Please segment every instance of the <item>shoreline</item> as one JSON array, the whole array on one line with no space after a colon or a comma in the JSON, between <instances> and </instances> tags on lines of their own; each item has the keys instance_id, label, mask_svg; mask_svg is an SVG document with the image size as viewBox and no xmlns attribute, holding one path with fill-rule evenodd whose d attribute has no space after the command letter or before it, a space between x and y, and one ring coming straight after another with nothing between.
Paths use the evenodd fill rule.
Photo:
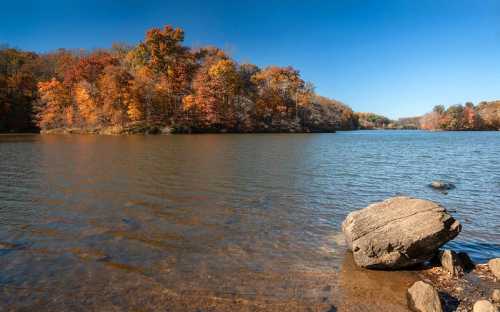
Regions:
<instances>
[{"instance_id":1,"label":"shoreline","mask_svg":"<svg viewBox=\"0 0 500 312\"><path fill-rule=\"evenodd\" d=\"M453 276L442 268L439 263L429 264L401 270L388 271L384 270L373 270L360 267L356 265L351 251L346 250L343 262L339 271L338 284L342 297L339 308L345 305L361 307L366 306L377 306L385 309L391 304L396 311L407 311L407 290L414 282L423 281L433 286L437 291L442 302L443 312L463 312L472 311L472 307L476 301L489 298L493 290L499 288L499 281L495 279L487 264L476 264L475 268L461 276Z\"/></svg>"},{"instance_id":2,"label":"shoreline","mask_svg":"<svg viewBox=\"0 0 500 312\"><path fill-rule=\"evenodd\" d=\"M367 270L382 271L387 280L391 278L390 272L399 271L415 272L420 279L407 288L406 295L409 309L421 312L493 312L500 308L499 290L500 286L500 258L492 258L485 264L474 263L467 252L451 250L444 246L458 236L462 230L462 224L456 219L441 205L429 200L410 197L396 196L380 202L373 203L364 208L350 212L342 223L342 230L349 250L352 254L356 265ZM454 184L440 181L433 181L430 186L435 189L446 190L455 188ZM487 306L488 310L476 309L477 305Z\"/></svg>"},{"instance_id":3,"label":"shoreline","mask_svg":"<svg viewBox=\"0 0 500 312\"><path fill-rule=\"evenodd\" d=\"M460 276L455 276L448 272L438 264L434 266L424 267L417 273L421 280L435 287L443 303L444 312L461 311L472 311L472 306L479 300L490 299L490 296L494 290L499 288L499 281L497 281L487 264L475 264L474 268Z\"/></svg>"},{"instance_id":4,"label":"shoreline","mask_svg":"<svg viewBox=\"0 0 500 312\"><path fill-rule=\"evenodd\" d=\"M156 135L209 134L301 134L354 132L365 131L369 132L376 131L385 131L392 132L399 131L406 132L419 131L428 133L465 132L500 132L500 130L483 129L471 130L437 130L415 129L402 129L384 128L362 129L354 129L348 130L344 129L330 130L314 130L274 129L267 129L255 131L231 131L223 129L209 129L205 131L198 130L186 131L165 131L163 132L157 128L153 129L149 129L142 131L130 130L124 130L114 131L108 128L102 129L90 129L72 128L68 129L62 128L54 128L56 129L25 131L0 132L0 136L19 135L31 135L38 134L42 135L63 134L96 135L107 135L111 136L130 135Z\"/></svg>"}]
</instances>

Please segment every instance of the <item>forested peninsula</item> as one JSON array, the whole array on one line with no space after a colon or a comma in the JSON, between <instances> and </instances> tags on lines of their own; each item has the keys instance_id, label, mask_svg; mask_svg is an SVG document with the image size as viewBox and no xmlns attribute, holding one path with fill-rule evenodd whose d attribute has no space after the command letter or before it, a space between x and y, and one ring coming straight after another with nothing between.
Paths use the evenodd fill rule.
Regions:
<instances>
[{"instance_id":1,"label":"forested peninsula","mask_svg":"<svg viewBox=\"0 0 500 312\"><path fill-rule=\"evenodd\" d=\"M20 132L27 131L116 134L124 133L207 132L330 132L357 128L357 120L351 108L337 101L316 95L312 84L304 81L297 70L291 67L268 66L262 69L250 63L239 64L221 49L215 47L191 48L183 45L184 33L183 29L167 26L149 30L142 42L135 46L115 44L109 49L101 49L90 52L60 49L54 52L41 54L6 47L0 48L0 131Z\"/></svg>"},{"instance_id":2,"label":"forested peninsula","mask_svg":"<svg viewBox=\"0 0 500 312\"><path fill-rule=\"evenodd\" d=\"M337 130L376 129L473 130L500 130L500 101L450 106L447 110L443 105L436 106L433 111L423 116L393 120L379 114L354 112L350 107L338 101L317 95L312 84L303 80L298 70L291 67L270 66L262 68L250 63L238 63L222 50L214 47L191 48L183 45L184 33L183 29L167 26L148 30L142 42L134 46L115 44L110 48L91 51L62 49L47 53L28 52L0 45L0 132L85 133L112 134L145 133L248 132L333 132Z\"/></svg>"}]
</instances>

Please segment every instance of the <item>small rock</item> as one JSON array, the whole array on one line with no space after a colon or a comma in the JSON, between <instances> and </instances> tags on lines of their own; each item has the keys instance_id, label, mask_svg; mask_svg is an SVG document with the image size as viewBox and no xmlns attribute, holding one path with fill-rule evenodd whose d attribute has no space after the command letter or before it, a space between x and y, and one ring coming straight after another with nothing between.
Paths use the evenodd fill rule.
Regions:
<instances>
[{"instance_id":1,"label":"small rock","mask_svg":"<svg viewBox=\"0 0 500 312\"><path fill-rule=\"evenodd\" d=\"M25 246L21 244L16 244L7 242L0 242L0 250L12 250L21 249Z\"/></svg>"},{"instance_id":2,"label":"small rock","mask_svg":"<svg viewBox=\"0 0 500 312\"><path fill-rule=\"evenodd\" d=\"M452 183L438 180L434 181L429 185L433 188L439 190L450 190L456 187L455 186L453 183Z\"/></svg>"},{"instance_id":3,"label":"small rock","mask_svg":"<svg viewBox=\"0 0 500 312\"><path fill-rule=\"evenodd\" d=\"M497 308L491 303L489 301L485 300L480 300L476 302L473 307L473 312L498 312Z\"/></svg>"},{"instance_id":4,"label":"small rock","mask_svg":"<svg viewBox=\"0 0 500 312\"><path fill-rule=\"evenodd\" d=\"M488 264L489 268L493 274L494 274L497 279L500 279L500 258L496 258L489 261Z\"/></svg>"},{"instance_id":5,"label":"small rock","mask_svg":"<svg viewBox=\"0 0 500 312\"><path fill-rule=\"evenodd\" d=\"M91 261L105 262L110 260L112 258L111 257L98 250L86 250L78 248L75 248L71 250L71 252L82 260Z\"/></svg>"},{"instance_id":6,"label":"small rock","mask_svg":"<svg viewBox=\"0 0 500 312\"><path fill-rule=\"evenodd\" d=\"M492 302L499 304L500 302L500 289L494 289L491 296Z\"/></svg>"},{"instance_id":7,"label":"small rock","mask_svg":"<svg viewBox=\"0 0 500 312\"><path fill-rule=\"evenodd\" d=\"M15 245L10 243L2 242L0 242L0 250L5 249L11 249L15 248Z\"/></svg>"},{"instance_id":8,"label":"small rock","mask_svg":"<svg viewBox=\"0 0 500 312\"><path fill-rule=\"evenodd\" d=\"M461 260L455 252L451 250L445 250L440 253L440 261L442 268L453 276L462 276L463 274L463 270Z\"/></svg>"},{"instance_id":9,"label":"small rock","mask_svg":"<svg viewBox=\"0 0 500 312\"><path fill-rule=\"evenodd\" d=\"M433 286L422 281L418 281L409 288L407 293L408 305L411 310L419 312L441 312L443 311L440 299L437 291Z\"/></svg>"}]
</instances>

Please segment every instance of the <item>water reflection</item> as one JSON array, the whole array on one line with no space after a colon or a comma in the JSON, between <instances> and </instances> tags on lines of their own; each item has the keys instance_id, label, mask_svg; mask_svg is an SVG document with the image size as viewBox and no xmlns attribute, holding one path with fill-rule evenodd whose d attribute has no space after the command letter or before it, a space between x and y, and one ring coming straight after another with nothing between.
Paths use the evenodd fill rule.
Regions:
<instances>
[{"instance_id":1,"label":"water reflection","mask_svg":"<svg viewBox=\"0 0 500 312\"><path fill-rule=\"evenodd\" d=\"M385 282L375 273L357 271L345 253L342 236L338 233L342 220L348 212L389 196L404 194L436 200L455 211L454 215L464 224L464 231L452 246L467 251L478 261L499 255L500 186L500 137L498 133L427 133L411 132L353 132L323 135L222 135L101 137L97 136L42 136L0 137L0 241L24 248L0 248L0 304L8 309L67 310L125 310L129 309L189 311L206 310L291 311L344 309L351 306L367 307L391 301L396 310L402 305L401 291L412 278L402 275ZM425 186L434 179L452 180L458 187L445 196ZM377 286L386 282L377 295Z\"/></svg>"}]
</instances>

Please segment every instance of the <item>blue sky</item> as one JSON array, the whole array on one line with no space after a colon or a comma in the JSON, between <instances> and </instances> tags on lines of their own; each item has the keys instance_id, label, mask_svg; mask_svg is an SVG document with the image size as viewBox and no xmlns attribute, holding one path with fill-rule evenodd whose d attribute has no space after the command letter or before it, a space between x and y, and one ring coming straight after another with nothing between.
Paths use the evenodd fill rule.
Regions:
<instances>
[{"instance_id":1,"label":"blue sky","mask_svg":"<svg viewBox=\"0 0 500 312\"><path fill-rule=\"evenodd\" d=\"M318 93L343 101L358 111L371 111L387 115L392 118L422 114L437 104L452 104L473 101L500 99L500 1L423 0L405 1L363 1L351 0L339 1L247 0L231 1L134 1L130 0L102 1L14 1L0 0L0 42L23 49L38 51L49 51L60 47L89 49L110 46L114 42L138 43L148 28L170 24L184 28L186 32L186 44L197 46L210 44L225 48L239 61L249 61L263 67L270 64L291 65L299 69L306 80L313 82Z\"/></svg>"}]
</instances>

